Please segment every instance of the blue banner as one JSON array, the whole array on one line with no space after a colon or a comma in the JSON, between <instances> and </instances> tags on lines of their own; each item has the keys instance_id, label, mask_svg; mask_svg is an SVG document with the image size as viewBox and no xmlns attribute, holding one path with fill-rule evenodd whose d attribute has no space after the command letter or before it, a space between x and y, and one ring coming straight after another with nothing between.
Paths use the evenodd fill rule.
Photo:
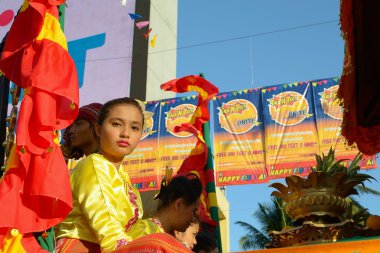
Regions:
<instances>
[{"instance_id":1,"label":"blue banner","mask_svg":"<svg viewBox=\"0 0 380 253\"><path fill-rule=\"evenodd\" d=\"M123 163L126 167L132 182L140 191L152 190L156 190L160 188L160 172L158 164L159 162L159 154L157 151L159 148L159 134L160 108L160 102L156 101L151 101L146 103L146 110L153 113L152 116L145 120L144 125L143 134L141 139L133 153L127 156Z\"/></svg>"}]
</instances>

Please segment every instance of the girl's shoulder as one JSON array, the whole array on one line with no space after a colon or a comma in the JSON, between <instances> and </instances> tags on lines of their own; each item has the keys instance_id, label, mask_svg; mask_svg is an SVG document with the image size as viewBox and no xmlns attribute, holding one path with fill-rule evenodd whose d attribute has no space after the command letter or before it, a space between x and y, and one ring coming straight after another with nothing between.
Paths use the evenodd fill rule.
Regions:
<instances>
[{"instance_id":1,"label":"girl's shoulder","mask_svg":"<svg viewBox=\"0 0 380 253\"><path fill-rule=\"evenodd\" d=\"M116 173L117 175L117 169L114 165L114 164L107 160L104 156L100 154L94 153L85 158L79 163L78 162L77 169L83 171L84 168L87 171L91 170L93 173L98 174L110 173L112 175Z\"/></svg>"},{"instance_id":2,"label":"girl's shoulder","mask_svg":"<svg viewBox=\"0 0 380 253\"><path fill-rule=\"evenodd\" d=\"M111 163L100 154L92 154L82 159L72 171L71 176L70 174L70 179L72 183L80 183L83 181L90 180L96 178L99 180L111 180L117 176L117 171L112 163Z\"/></svg>"},{"instance_id":3,"label":"girl's shoulder","mask_svg":"<svg viewBox=\"0 0 380 253\"><path fill-rule=\"evenodd\" d=\"M99 162L109 163L102 155L97 153L94 153L90 155L81 159L78 163L75 168L80 167L91 165L93 165L95 163L101 161Z\"/></svg>"},{"instance_id":4,"label":"girl's shoulder","mask_svg":"<svg viewBox=\"0 0 380 253\"><path fill-rule=\"evenodd\" d=\"M109 162L101 155L95 153L81 159L77 164L71 171L71 175L76 174L80 174L87 173L91 171L96 170L96 166L97 167L101 164ZM101 161L100 163L98 162Z\"/></svg>"}]
</instances>

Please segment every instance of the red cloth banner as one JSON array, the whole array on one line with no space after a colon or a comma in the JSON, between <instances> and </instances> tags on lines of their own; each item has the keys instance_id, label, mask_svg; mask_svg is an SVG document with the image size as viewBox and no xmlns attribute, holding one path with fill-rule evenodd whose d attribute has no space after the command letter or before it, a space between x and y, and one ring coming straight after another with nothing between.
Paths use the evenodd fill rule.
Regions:
<instances>
[{"instance_id":1,"label":"red cloth banner","mask_svg":"<svg viewBox=\"0 0 380 253\"><path fill-rule=\"evenodd\" d=\"M71 193L67 167L59 147L55 142L55 130L60 130L71 124L78 114L78 86L76 69L73 61L68 53L66 40L59 23L57 6L64 1L38 0L25 1L9 32L0 61L0 69L8 79L24 89L25 95L22 101L18 119L16 143L7 164L7 170L0 183L0 201L2 205L2 214L0 218L0 228L15 228L23 234L38 231L42 231L57 224L65 218L72 208Z\"/></svg>"}]
</instances>

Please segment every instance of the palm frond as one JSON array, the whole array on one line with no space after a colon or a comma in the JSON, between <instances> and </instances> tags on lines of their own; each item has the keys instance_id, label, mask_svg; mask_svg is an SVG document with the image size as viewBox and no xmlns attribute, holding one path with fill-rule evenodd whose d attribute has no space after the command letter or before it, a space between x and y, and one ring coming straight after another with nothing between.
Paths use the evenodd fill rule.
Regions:
<instances>
[{"instance_id":1,"label":"palm frond","mask_svg":"<svg viewBox=\"0 0 380 253\"><path fill-rule=\"evenodd\" d=\"M363 207L357 200L351 197L347 197L346 199L348 204L348 210L346 214L346 218L351 219L353 220L356 225L359 225L364 226L366 221L370 214L367 208Z\"/></svg>"},{"instance_id":2,"label":"palm frond","mask_svg":"<svg viewBox=\"0 0 380 253\"><path fill-rule=\"evenodd\" d=\"M368 194L370 194L378 196L380 195L380 192L374 189L361 185L358 185L354 188L358 191L359 195Z\"/></svg>"},{"instance_id":3,"label":"palm frond","mask_svg":"<svg viewBox=\"0 0 380 253\"><path fill-rule=\"evenodd\" d=\"M273 231L280 231L284 226L293 224L290 218L284 211L284 207L285 203L282 199L277 197L271 198L271 203L267 204L263 203L258 203L258 208L253 215L259 223L261 227L260 230L250 224L246 222L240 221L235 222L248 232L240 238L239 243L241 247L245 250L250 249L255 249L264 248L271 240L269 233Z\"/></svg>"},{"instance_id":4,"label":"palm frond","mask_svg":"<svg viewBox=\"0 0 380 253\"><path fill-rule=\"evenodd\" d=\"M274 230L281 230L282 228L281 224L283 224L284 223L280 209L279 207L278 209L276 202L275 203L276 198L271 198L272 202L268 205L260 203L258 204L259 206L258 210L255 211L254 216L259 222L261 225L261 229L267 233L268 233Z\"/></svg>"},{"instance_id":5,"label":"palm frond","mask_svg":"<svg viewBox=\"0 0 380 253\"><path fill-rule=\"evenodd\" d=\"M253 226L248 223L242 221L238 221L234 223L241 226L248 232L244 235L244 236L240 238L239 243L241 247L245 250L252 249L262 249L264 248L266 244L270 242L270 238L266 235Z\"/></svg>"}]
</instances>

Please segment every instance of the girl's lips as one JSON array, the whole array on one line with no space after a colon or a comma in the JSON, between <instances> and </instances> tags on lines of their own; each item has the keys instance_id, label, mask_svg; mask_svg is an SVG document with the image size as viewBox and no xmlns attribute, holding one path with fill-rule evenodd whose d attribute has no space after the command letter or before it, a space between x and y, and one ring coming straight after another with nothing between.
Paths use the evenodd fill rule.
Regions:
<instances>
[{"instance_id":1,"label":"girl's lips","mask_svg":"<svg viewBox=\"0 0 380 253\"><path fill-rule=\"evenodd\" d=\"M118 141L117 144L121 147L128 147L129 145L129 143L125 141Z\"/></svg>"}]
</instances>

